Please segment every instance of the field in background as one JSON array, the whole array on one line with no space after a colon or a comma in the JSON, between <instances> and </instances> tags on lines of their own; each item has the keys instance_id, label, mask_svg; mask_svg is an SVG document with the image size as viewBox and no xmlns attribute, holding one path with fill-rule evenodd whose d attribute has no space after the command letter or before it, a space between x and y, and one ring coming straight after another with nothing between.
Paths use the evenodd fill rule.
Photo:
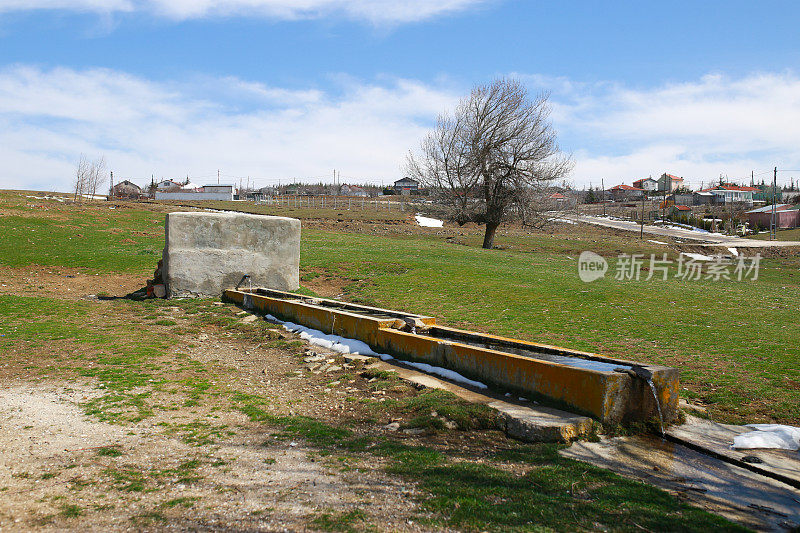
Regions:
<instances>
[{"instance_id":1,"label":"field in background","mask_svg":"<svg viewBox=\"0 0 800 533\"><path fill-rule=\"evenodd\" d=\"M464 403L442 391L415 389L389 372L373 374L357 366L313 372L304 342L231 306L210 299L144 300L121 298L149 278L163 246L163 216L171 206L97 202L76 206L29 193L0 193L0 355L5 433L0 431L0 528L71 530L212 529L349 531L400 530L537 531L541 530L690 531L742 531L740 527L654 487L558 455L559 444L522 444L493 429L495 412ZM303 282L321 292L346 295L354 299L381 299L409 307L444 307L458 294L441 293L441 303L431 299L450 279L437 280L438 271L496 268L494 256L514 262L549 242L553 254L569 253L571 237L504 235L507 251L484 252L475 248L478 230L421 230L401 220L339 219L304 221ZM421 299L393 300L391 276L420 293ZM400 426L395 432L385 429L390 420ZM440 416L456 423L458 430L446 425Z\"/></svg>"},{"instance_id":2,"label":"field in background","mask_svg":"<svg viewBox=\"0 0 800 533\"><path fill-rule=\"evenodd\" d=\"M800 228L793 229L789 229L779 230L776 233L776 240L787 241L800 241ZM763 231L758 234L749 236L749 238L764 240L770 240L770 235L769 231Z\"/></svg>"},{"instance_id":3,"label":"field in background","mask_svg":"<svg viewBox=\"0 0 800 533\"><path fill-rule=\"evenodd\" d=\"M706 406L711 416L722 421L800 423L800 329L796 324L800 259L797 254L764 259L758 281L614 281L614 258L620 253L668 254L675 259L676 249L582 226L566 226L553 233L528 234L511 228L499 233L496 243L505 249L481 250L481 228L426 229L402 221L411 214L394 213L396 218L361 219L341 211L305 222L302 244L301 283L319 292L386 307L434 315L452 325L641 361L676 366L682 370L683 396ZM99 204L80 208L6 192L2 197L0 261L9 265L62 265L100 273L127 272L149 277L163 247L163 212L176 208L165 205ZM586 285L577 276L577 256L586 249L607 257L612 267L605 279ZM287 216L311 216L291 209L274 207L262 211Z\"/></svg>"},{"instance_id":4,"label":"field in background","mask_svg":"<svg viewBox=\"0 0 800 533\"><path fill-rule=\"evenodd\" d=\"M150 202L157 205L172 206L178 205L193 208L237 211L247 213L280 216L289 216L303 220L311 219L332 220L404 220L413 210L407 198L397 196L384 198L380 200L363 198L329 197L320 198L314 197L283 197L281 203L269 204L256 204L252 202L234 201L218 201Z\"/></svg>"}]
</instances>

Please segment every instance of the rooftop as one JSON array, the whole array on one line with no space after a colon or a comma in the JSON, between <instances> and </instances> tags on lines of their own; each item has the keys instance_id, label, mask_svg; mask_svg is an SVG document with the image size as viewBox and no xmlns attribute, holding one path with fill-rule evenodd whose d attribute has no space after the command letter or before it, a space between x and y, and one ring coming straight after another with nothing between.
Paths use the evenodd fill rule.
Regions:
<instances>
[{"instance_id":1,"label":"rooftop","mask_svg":"<svg viewBox=\"0 0 800 533\"><path fill-rule=\"evenodd\" d=\"M705 192L719 190L731 191L750 192L760 192L760 189L754 187L734 185L735 184L723 184L725 183L704 189L698 192Z\"/></svg>"}]
</instances>

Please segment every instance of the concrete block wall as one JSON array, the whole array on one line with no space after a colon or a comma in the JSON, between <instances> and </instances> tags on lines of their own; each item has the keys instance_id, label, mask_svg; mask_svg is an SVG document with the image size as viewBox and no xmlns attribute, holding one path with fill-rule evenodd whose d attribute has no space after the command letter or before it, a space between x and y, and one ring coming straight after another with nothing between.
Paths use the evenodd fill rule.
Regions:
<instances>
[{"instance_id":1,"label":"concrete block wall","mask_svg":"<svg viewBox=\"0 0 800 533\"><path fill-rule=\"evenodd\" d=\"M288 291L296 290L299 286L299 259L301 224L299 220L290 218L234 213L177 212L166 215L165 232L165 247L163 255L163 275L169 297L202 296L219 297L225 289L233 288L246 275L250 276L252 285Z\"/></svg>"}]
</instances>

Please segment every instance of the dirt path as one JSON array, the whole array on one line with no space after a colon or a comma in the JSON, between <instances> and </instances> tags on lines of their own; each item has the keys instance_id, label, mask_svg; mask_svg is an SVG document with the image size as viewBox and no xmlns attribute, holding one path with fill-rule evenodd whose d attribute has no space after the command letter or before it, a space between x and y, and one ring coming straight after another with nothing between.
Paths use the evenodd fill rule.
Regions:
<instances>
[{"instance_id":1,"label":"dirt path","mask_svg":"<svg viewBox=\"0 0 800 533\"><path fill-rule=\"evenodd\" d=\"M401 498L405 488L389 479L343 472L298 442L272 439L257 431L239 430L217 445L198 449L175 438L168 438L155 428L128 428L90 420L76 404L94 392L88 385L68 388L29 384L4 387L0 395L2 426L0 433L0 484L3 488L0 524L4 530L60 530L76 527L86 530L126 530L148 525L161 527L168 523L179 529L226 527L235 523L238 530L301 530L307 527L308 517L323 511L333 513L367 505L373 510L392 509L392 513L381 518L390 530L415 530L401 515L412 507ZM245 423L244 417L226 422Z\"/></svg>"}]
</instances>

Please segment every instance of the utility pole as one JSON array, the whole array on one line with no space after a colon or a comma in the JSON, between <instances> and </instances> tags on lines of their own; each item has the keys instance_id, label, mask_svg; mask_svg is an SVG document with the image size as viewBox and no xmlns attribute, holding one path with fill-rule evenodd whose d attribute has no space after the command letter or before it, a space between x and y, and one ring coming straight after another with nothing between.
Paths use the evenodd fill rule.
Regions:
<instances>
[{"instance_id":1,"label":"utility pole","mask_svg":"<svg viewBox=\"0 0 800 533\"><path fill-rule=\"evenodd\" d=\"M640 240L643 240L644 214L645 204L645 198L643 194L642 197L642 205L640 223Z\"/></svg>"},{"instance_id":2,"label":"utility pole","mask_svg":"<svg viewBox=\"0 0 800 533\"><path fill-rule=\"evenodd\" d=\"M113 180L113 171L110 171L110 186L108 198L110 200L113 194L114 183Z\"/></svg>"},{"instance_id":3,"label":"utility pole","mask_svg":"<svg viewBox=\"0 0 800 533\"><path fill-rule=\"evenodd\" d=\"M218 181L218 186L220 183L220 172L219 168L217 173Z\"/></svg>"},{"instance_id":4,"label":"utility pole","mask_svg":"<svg viewBox=\"0 0 800 533\"><path fill-rule=\"evenodd\" d=\"M606 215L605 193L604 183L604 180L605 179L601 178L602 197L603 213L604 218Z\"/></svg>"},{"instance_id":5,"label":"utility pole","mask_svg":"<svg viewBox=\"0 0 800 533\"><path fill-rule=\"evenodd\" d=\"M777 173L777 167L775 167L774 170L772 197L771 223L770 234L770 240L776 240L776 220L777 216L776 199Z\"/></svg>"}]
</instances>

